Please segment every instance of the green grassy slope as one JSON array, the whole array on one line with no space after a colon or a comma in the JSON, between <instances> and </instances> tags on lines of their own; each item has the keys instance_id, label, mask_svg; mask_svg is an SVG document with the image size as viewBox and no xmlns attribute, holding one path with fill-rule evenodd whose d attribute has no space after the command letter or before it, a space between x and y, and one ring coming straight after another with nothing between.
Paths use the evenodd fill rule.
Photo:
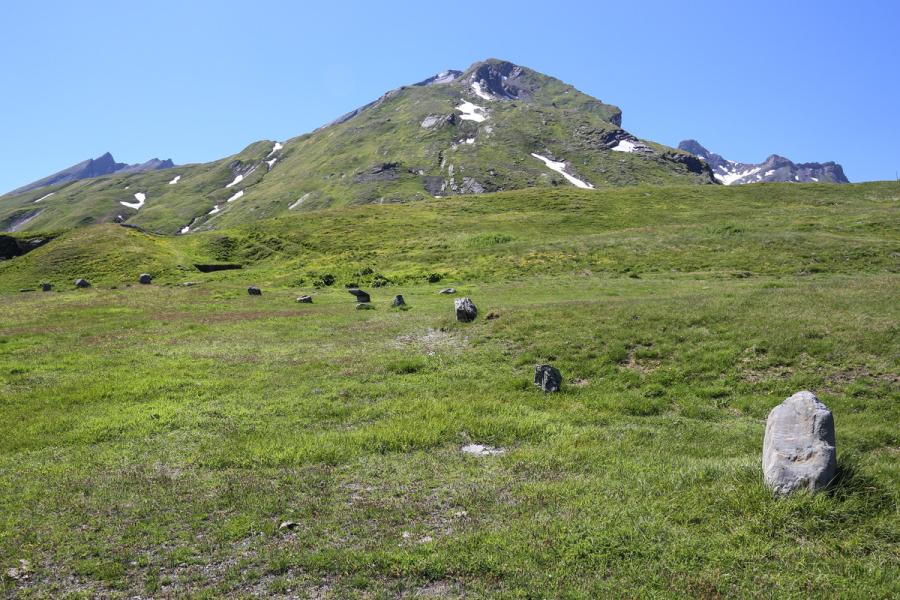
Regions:
<instances>
[{"instance_id":1,"label":"green grassy slope","mask_svg":"<svg viewBox=\"0 0 900 600\"><path fill-rule=\"evenodd\" d=\"M384 597L513 598L678 597L892 598L900 594L899 343L900 186L892 183L847 186L765 185L740 188L646 187L599 191L537 190L408 204L320 210L190 236L160 237L109 225L65 233L42 249L0 265L0 573L27 563L26 577L0 577L0 594L16 597L184 597ZM813 389L835 414L840 474L831 490L813 497L772 498L761 483L760 457L765 415L775 405L799 389ZM566 377L562 393L544 396L531 383L534 363L555 363ZM454 322L452 298L435 293L449 283L476 302L481 316L469 325ZM371 290L376 310L358 312L343 286L355 280L370 287L379 274L393 283ZM246 270L202 275L176 266L209 259L244 262ZM64 292L20 294L10 291L29 281L56 277ZM459 451L470 442L505 448L501 456L473 457ZM121 287L146 269L158 274L153 286ZM76 291L66 284L80 274L95 279L95 288ZM388 307L395 293L406 296L408 311ZM262 297L247 296L248 283L263 284ZM300 292L314 294L312 306L293 302ZM335 275L335 285L315 288L324 273Z\"/></svg>"},{"instance_id":2,"label":"green grassy slope","mask_svg":"<svg viewBox=\"0 0 900 600\"><path fill-rule=\"evenodd\" d=\"M118 217L155 232L173 234L192 223L195 230L217 229L286 213L347 204L393 203L484 191L570 186L563 177L530 155L536 153L567 162L569 171L597 187L643 184L696 184L712 182L707 168L684 152L646 141L646 154L610 151L617 139L631 136L617 125L622 114L616 107L602 103L553 78L526 69L519 79L531 92L521 99L480 99L472 90L470 79L480 66L502 62L477 63L456 82L431 86L407 86L391 92L353 118L292 139L277 151L273 141L260 141L234 156L208 164L184 166L160 172L105 177L0 198L0 230L25 220L23 232L111 222ZM484 108L488 117L482 123L462 119L458 106L466 100ZM137 210L121 206L139 192L147 195L146 205ZM247 177L231 188L224 187L240 173ZM386 163L393 167L379 174L370 173ZM225 201L241 190L245 196L230 203ZM430 116L441 123L422 127ZM177 175L183 177L174 185L168 183ZM221 211L209 214L217 204ZM54 195L35 203L52 191Z\"/></svg>"}]
</instances>

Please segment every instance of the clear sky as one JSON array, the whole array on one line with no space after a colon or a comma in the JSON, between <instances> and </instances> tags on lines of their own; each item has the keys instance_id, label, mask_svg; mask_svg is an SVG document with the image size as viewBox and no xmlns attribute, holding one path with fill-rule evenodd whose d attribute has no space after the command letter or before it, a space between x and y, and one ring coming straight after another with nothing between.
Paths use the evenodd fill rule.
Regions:
<instances>
[{"instance_id":1,"label":"clear sky","mask_svg":"<svg viewBox=\"0 0 900 600\"><path fill-rule=\"evenodd\" d=\"M900 163L900 3L890 0L843 2L826 0L770 1L554 1L349 2L158 0L152 2L31 0L1 6L0 193L106 151L128 163L159 157L186 164L226 157L258 139L283 140L308 131L395 88L448 68L460 69L487 57L503 58L559 78L624 111L623 127L641 137L671 145L692 137L729 159L758 163L774 152L799 162L833 160L842 163L851 181L894 179Z\"/></svg>"}]
</instances>

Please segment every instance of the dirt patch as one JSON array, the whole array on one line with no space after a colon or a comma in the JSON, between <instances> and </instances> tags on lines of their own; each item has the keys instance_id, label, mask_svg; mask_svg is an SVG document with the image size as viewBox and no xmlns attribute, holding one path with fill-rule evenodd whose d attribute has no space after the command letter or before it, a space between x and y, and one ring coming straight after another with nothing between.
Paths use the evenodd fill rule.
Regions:
<instances>
[{"instance_id":1,"label":"dirt patch","mask_svg":"<svg viewBox=\"0 0 900 600\"><path fill-rule=\"evenodd\" d=\"M621 365L627 368L643 374L651 373L659 367L661 361L657 359L638 357L638 353L642 350L649 350L651 345L638 344L628 348L628 353L626 361Z\"/></svg>"}]
</instances>

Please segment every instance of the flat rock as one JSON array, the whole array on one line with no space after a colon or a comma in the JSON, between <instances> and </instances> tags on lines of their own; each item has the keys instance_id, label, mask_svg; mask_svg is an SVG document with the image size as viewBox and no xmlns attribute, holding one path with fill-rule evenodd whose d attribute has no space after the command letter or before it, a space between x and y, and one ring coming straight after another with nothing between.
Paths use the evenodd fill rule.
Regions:
<instances>
[{"instance_id":1,"label":"flat rock","mask_svg":"<svg viewBox=\"0 0 900 600\"><path fill-rule=\"evenodd\" d=\"M543 365L537 365L535 369L534 384L541 388L542 391L546 393L558 392L561 388L562 378L560 371L556 368L550 365L545 364Z\"/></svg>"},{"instance_id":2,"label":"flat rock","mask_svg":"<svg viewBox=\"0 0 900 600\"><path fill-rule=\"evenodd\" d=\"M474 321L477 315L477 308L470 298L466 297L467 298L459 298L455 299L455 305L456 317L459 322L470 322Z\"/></svg>"},{"instance_id":3,"label":"flat rock","mask_svg":"<svg viewBox=\"0 0 900 600\"><path fill-rule=\"evenodd\" d=\"M456 293L456 290L453 288L447 288L440 290L439 294L447 294L447 295Z\"/></svg>"},{"instance_id":4,"label":"flat rock","mask_svg":"<svg viewBox=\"0 0 900 600\"><path fill-rule=\"evenodd\" d=\"M837 471L835 427L832 413L811 391L801 391L788 398L769 413L767 420L762 454L763 474L766 485L779 495L787 495L799 490L815 492L824 488L834 479Z\"/></svg>"},{"instance_id":5,"label":"flat rock","mask_svg":"<svg viewBox=\"0 0 900 600\"><path fill-rule=\"evenodd\" d=\"M311 296L307 295L303 295L299 297L295 300L299 303L313 303L313 300Z\"/></svg>"},{"instance_id":6,"label":"flat rock","mask_svg":"<svg viewBox=\"0 0 900 600\"><path fill-rule=\"evenodd\" d=\"M263 294L262 293L261 289L256 286L249 286L247 290L248 294L252 296L260 296Z\"/></svg>"},{"instance_id":7,"label":"flat rock","mask_svg":"<svg viewBox=\"0 0 900 600\"><path fill-rule=\"evenodd\" d=\"M476 456L488 456L499 455L505 453L506 449L480 444L467 444L461 448L461 452Z\"/></svg>"}]
</instances>

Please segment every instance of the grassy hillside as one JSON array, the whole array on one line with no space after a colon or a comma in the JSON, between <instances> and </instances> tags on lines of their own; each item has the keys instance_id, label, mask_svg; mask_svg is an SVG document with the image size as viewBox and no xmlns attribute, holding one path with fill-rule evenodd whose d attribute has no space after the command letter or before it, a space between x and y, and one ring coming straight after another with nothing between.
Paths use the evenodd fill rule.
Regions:
<instances>
[{"instance_id":1,"label":"grassy hillside","mask_svg":"<svg viewBox=\"0 0 900 600\"><path fill-rule=\"evenodd\" d=\"M638 153L612 151L620 139L639 141L620 127L620 109L587 96L566 83L527 69L515 80L529 91L523 98L480 98L472 88L477 69L502 62L477 63L455 82L430 86L407 86L388 93L354 117L276 145L273 141L259 141L236 155L212 163L184 166L159 172L110 176L0 197L0 230L35 231L111 222L118 218L158 233L174 234L189 226L194 230L220 229L288 213L335 206L409 202L427 198L529 188L569 187L565 178L531 155L535 153L566 163L568 172L598 188L639 184L712 184L709 168L688 153L646 141ZM479 106L481 121L464 119L463 102ZM146 194L146 204L139 208L124 207L121 202L135 203L134 193Z\"/></svg>"},{"instance_id":2,"label":"grassy hillside","mask_svg":"<svg viewBox=\"0 0 900 600\"><path fill-rule=\"evenodd\" d=\"M589 192L561 189L314 211L189 236L161 237L111 225L68 232L32 254L0 264L4 317L0 323L0 570L21 569L0 579L2 594L21 597L81 596L564 598L625 597L893 598L900 594L900 461L900 379L898 321L900 242L897 183L849 186L766 185L741 188L645 187ZM775 500L761 484L760 456L765 415L782 400L799 389L813 389L835 414L840 475L829 492ZM556 364L566 377L561 394L544 395L531 384L534 363ZM475 300L481 315L471 325L454 322L451 297L436 292L448 284ZM187 267L200 259L241 262L245 269L203 275ZM371 290L376 310L358 311L343 286L356 281ZM47 278L64 291L49 294L12 291ZM502 454L474 457L459 450L471 442L503 449ZM124 288L143 270L157 274L155 285ZM87 275L96 287L74 291L68 280ZM408 311L388 307L397 292L407 297ZM249 283L263 285L261 298L245 294ZM313 305L296 304L298 293L313 293Z\"/></svg>"}]
</instances>

